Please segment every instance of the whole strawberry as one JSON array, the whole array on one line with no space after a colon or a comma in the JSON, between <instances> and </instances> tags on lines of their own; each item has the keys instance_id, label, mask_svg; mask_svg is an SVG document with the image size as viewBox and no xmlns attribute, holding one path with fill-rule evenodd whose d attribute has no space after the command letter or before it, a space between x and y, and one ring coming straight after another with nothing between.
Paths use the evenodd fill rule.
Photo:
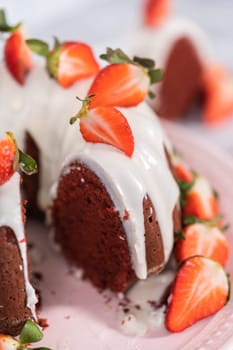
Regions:
<instances>
[{"instance_id":1,"label":"whole strawberry","mask_svg":"<svg viewBox=\"0 0 233 350\"><path fill-rule=\"evenodd\" d=\"M24 172L28 174L34 174L37 170L37 166L34 160L29 156L25 154L19 149L12 133L11 132L7 132L2 140L0 140L0 186L7 182L18 168Z\"/></svg>"},{"instance_id":2,"label":"whole strawberry","mask_svg":"<svg viewBox=\"0 0 233 350\"><path fill-rule=\"evenodd\" d=\"M24 85L25 81L27 75L31 69L32 63L30 52L23 34L21 30L21 23L14 26L11 26L7 24L5 13L3 10L0 10L0 32L6 33L10 33L10 34L6 41L4 49L4 54L5 62L9 71L14 78L19 84Z\"/></svg>"},{"instance_id":3,"label":"whole strawberry","mask_svg":"<svg viewBox=\"0 0 233 350\"><path fill-rule=\"evenodd\" d=\"M72 85L79 80L90 77L96 75L99 70L99 66L97 62L94 57L93 53L91 49L87 44L80 42L69 41L60 43L57 39L55 39L54 46L52 50L50 50L48 44L40 40L34 39L28 39L27 44L31 50L41 56L45 57L47 66L47 70L51 77L55 79L62 87L67 88Z\"/></svg>"}]
</instances>

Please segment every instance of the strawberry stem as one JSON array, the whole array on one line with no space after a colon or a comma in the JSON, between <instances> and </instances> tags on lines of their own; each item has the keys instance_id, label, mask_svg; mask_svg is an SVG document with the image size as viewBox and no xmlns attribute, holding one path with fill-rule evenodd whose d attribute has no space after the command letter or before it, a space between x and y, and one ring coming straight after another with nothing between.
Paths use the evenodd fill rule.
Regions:
<instances>
[{"instance_id":1,"label":"strawberry stem","mask_svg":"<svg viewBox=\"0 0 233 350\"><path fill-rule=\"evenodd\" d=\"M22 24L21 22L20 22L13 26L10 26L7 22L7 21L6 17L5 12L3 9L0 9L0 32L6 32L10 33L14 32L19 29Z\"/></svg>"},{"instance_id":2,"label":"strawberry stem","mask_svg":"<svg viewBox=\"0 0 233 350\"><path fill-rule=\"evenodd\" d=\"M16 152L13 163L13 168L15 172L18 168L19 166L20 170L29 175L31 175L35 173L37 173L38 169L37 170L37 165L34 159L30 156L26 154L19 149L13 133L8 131L6 133L11 139L14 143L16 148Z\"/></svg>"},{"instance_id":3,"label":"strawberry stem","mask_svg":"<svg viewBox=\"0 0 233 350\"><path fill-rule=\"evenodd\" d=\"M81 108L77 114L71 118L70 119L70 123L71 125L75 123L78 120L76 119L80 119L86 116L88 112L89 108L90 103L91 105L92 97L96 96L94 95L96 94L90 94L84 99L82 99L77 96L76 95L76 99L77 99L82 102L82 104Z\"/></svg>"}]
</instances>

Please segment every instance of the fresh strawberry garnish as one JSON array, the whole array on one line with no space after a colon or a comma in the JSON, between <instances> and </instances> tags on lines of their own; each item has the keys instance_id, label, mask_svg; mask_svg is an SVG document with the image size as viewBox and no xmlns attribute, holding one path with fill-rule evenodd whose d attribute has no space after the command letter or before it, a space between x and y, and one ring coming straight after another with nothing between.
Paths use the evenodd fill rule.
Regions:
<instances>
[{"instance_id":1,"label":"fresh strawberry garnish","mask_svg":"<svg viewBox=\"0 0 233 350\"><path fill-rule=\"evenodd\" d=\"M219 228L215 226L211 226L211 223L197 223L186 226L183 231L184 236L182 240L178 240L176 244L175 251L178 262L180 262L192 256L201 255L212 259L216 261L224 267L228 257L228 250L229 250L227 241L224 235Z\"/></svg>"},{"instance_id":2,"label":"fresh strawberry garnish","mask_svg":"<svg viewBox=\"0 0 233 350\"><path fill-rule=\"evenodd\" d=\"M31 320L27 320L23 327L19 336L18 339L16 339L10 336L2 334L0 334L0 350L25 350L29 349L34 350L32 349L43 350L51 350L50 348L46 347L40 347L32 348L32 343L40 342L43 338L43 334L40 327L36 323Z\"/></svg>"},{"instance_id":3,"label":"fresh strawberry garnish","mask_svg":"<svg viewBox=\"0 0 233 350\"><path fill-rule=\"evenodd\" d=\"M0 141L0 185L2 185L9 180L14 173L16 169L14 163L16 155L17 149L14 139L9 135L7 133L4 138Z\"/></svg>"},{"instance_id":4,"label":"fresh strawberry garnish","mask_svg":"<svg viewBox=\"0 0 233 350\"><path fill-rule=\"evenodd\" d=\"M11 33L6 42L4 50L4 55L6 64L9 71L16 80L23 86L26 77L32 66L32 62L29 48L28 48L23 34L20 29L21 24L20 23L14 26L7 25L6 17L4 11L0 9L0 32L4 32Z\"/></svg>"},{"instance_id":5,"label":"fresh strawberry garnish","mask_svg":"<svg viewBox=\"0 0 233 350\"><path fill-rule=\"evenodd\" d=\"M208 258L199 256L194 256L184 261L178 272L174 282L165 322L167 329L173 332L179 332L190 326L199 320L204 318L217 312L227 303L230 289L228 278L220 264Z\"/></svg>"},{"instance_id":6,"label":"fresh strawberry garnish","mask_svg":"<svg viewBox=\"0 0 233 350\"><path fill-rule=\"evenodd\" d=\"M197 176L193 182L188 190L186 191L185 196L183 203L183 213L184 217L189 216L194 216L201 219L213 219L219 212L218 203L215 195L207 180L201 176Z\"/></svg>"},{"instance_id":7,"label":"fresh strawberry garnish","mask_svg":"<svg viewBox=\"0 0 233 350\"><path fill-rule=\"evenodd\" d=\"M0 140L0 185L2 185L8 181L12 176L16 170L20 167L20 170L28 174L32 174L37 171L37 167L35 161L29 156L23 153L18 147L12 133L8 132L2 140Z\"/></svg>"},{"instance_id":8,"label":"fresh strawberry garnish","mask_svg":"<svg viewBox=\"0 0 233 350\"><path fill-rule=\"evenodd\" d=\"M90 47L86 44L79 42L68 42L60 43L56 38L55 41L54 48L50 51L48 44L42 41L35 39L27 39L27 44L31 49L34 52L46 58L48 73L49 71L50 76L57 80L59 84L65 88L69 87L79 80L90 77L96 75L99 70L99 66L97 62L94 57L93 53Z\"/></svg>"},{"instance_id":9,"label":"fresh strawberry garnish","mask_svg":"<svg viewBox=\"0 0 233 350\"><path fill-rule=\"evenodd\" d=\"M173 167L175 171L175 176L177 181L190 182L193 180L193 174L191 170L189 169L187 165L178 155L174 154L173 156L172 154L172 161Z\"/></svg>"},{"instance_id":10,"label":"fresh strawberry garnish","mask_svg":"<svg viewBox=\"0 0 233 350\"><path fill-rule=\"evenodd\" d=\"M19 344L17 340L16 340L12 337L7 335L1 334L0 335L0 350L18 350L19 348Z\"/></svg>"},{"instance_id":11,"label":"fresh strawberry garnish","mask_svg":"<svg viewBox=\"0 0 233 350\"><path fill-rule=\"evenodd\" d=\"M88 94L92 94L96 95L92 99L90 108L94 108L98 106L113 106L124 107L135 106L144 100L149 91L150 85L160 80L162 76L160 69L154 69L154 61L137 57L132 60L119 49L115 50L107 49L107 53L100 56L112 64L102 69L97 75L91 86Z\"/></svg>"},{"instance_id":12,"label":"fresh strawberry garnish","mask_svg":"<svg viewBox=\"0 0 233 350\"><path fill-rule=\"evenodd\" d=\"M134 140L131 129L129 125L127 120L121 112L115 108L111 107L97 107L93 109L89 110L89 106L93 97L89 95L87 99L83 100L83 104L81 109L75 117L71 118L70 123L72 124L78 119L80 119L80 130L84 139L88 142L109 144L117 148L123 152L130 157L134 150Z\"/></svg>"},{"instance_id":13,"label":"fresh strawberry garnish","mask_svg":"<svg viewBox=\"0 0 233 350\"><path fill-rule=\"evenodd\" d=\"M221 122L231 115L233 115L233 79L232 75L228 72L221 66L213 66L206 69L204 73L204 86L205 92L204 115L204 120L208 123L213 124Z\"/></svg>"},{"instance_id":14,"label":"fresh strawberry garnish","mask_svg":"<svg viewBox=\"0 0 233 350\"><path fill-rule=\"evenodd\" d=\"M23 86L26 77L30 70L32 66L32 62L29 49L26 44L23 34L19 30L10 36L7 40L5 46L5 51L4 51L6 66L7 64L8 69L14 78Z\"/></svg>"},{"instance_id":15,"label":"fresh strawberry garnish","mask_svg":"<svg viewBox=\"0 0 233 350\"><path fill-rule=\"evenodd\" d=\"M144 20L144 24L148 27L154 27L160 25L168 15L170 11L170 0L146 0L145 9Z\"/></svg>"}]
</instances>

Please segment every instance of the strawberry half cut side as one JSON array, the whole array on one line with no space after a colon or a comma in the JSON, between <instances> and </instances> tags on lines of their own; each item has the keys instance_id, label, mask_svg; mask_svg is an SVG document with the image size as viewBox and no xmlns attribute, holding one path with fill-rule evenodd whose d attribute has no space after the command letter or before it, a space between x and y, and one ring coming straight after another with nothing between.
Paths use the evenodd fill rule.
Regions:
<instances>
[{"instance_id":1,"label":"strawberry half cut side","mask_svg":"<svg viewBox=\"0 0 233 350\"><path fill-rule=\"evenodd\" d=\"M93 108L100 106L125 107L135 106L144 101L147 94L151 97L155 97L150 90L150 85L162 80L162 73L160 69L155 69L155 63L153 60L145 58L135 57L131 59L120 49L113 50L107 47L107 53L100 56L103 59L110 63L110 65L105 67L98 73L89 90L88 94L94 94L90 107Z\"/></svg>"},{"instance_id":2,"label":"strawberry half cut side","mask_svg":"<svg viewBox=\"0 0 233 350\"><path fill-rule=\"evenodd\" d=\"M89 110L89 106L93 97L90 95L83 101L83 105L78 114L70 119L70 123L72 124L78 119L80 119L80 131L83 137L87 142L100 143L108 144L117 148L123 152L128 156L131 157L133 153L134 149L134 138L131 129L127 120L123 114L120 111L113 107L97 107L93 109Z\"/></svg>"},{"instance_id":3,"label":"strawberry half cut side","mask_svg":"<svg viewBox=\"0 0 233 350\"><path fill-rule=\"evenodd\" d=\"M175 247L175 252L178 263L192 256L201 255L216 261L223 266L225 265L228 257L229 249L228 243L225 236L221 230L217 227L212 227L206 223L195 223L187 226L183 229L184 239L177 241Z\"/></svg>"},{"instance_id":4,"label":"strawberry half cut side","mask_svg":"<svg viewBox=\"0 0 233 350\"><path fill-rule=\"evenodd\" d=\"M79 80L93 76L97 74L99 70L99 66L95 58L91 48L85 43L69 41L61 43L55 37L54 43L54 47L50 51L49 46L46 42L36 39L28 39L27 44L33 52L45 58L49 75L57 81L62 87L67 88L71 86Z\"/></svg>"},{"instance_id":5,"label":"strawberry half cut side","mask_svg":"<svg viewBox=\"0 0 233 350\"><path fill-rule=\"evenodd\" d=\"M196 256L188 259L183 263L178 272L174 282L165 322L167 329L173 332L178 332L182 331L196 322L219 311L228 301L230 289L229 280L223 268L216 262L203 256Z\"/></svg>"},{"instance_id":6,"label":"strawberry half cut side","mask_svg":"<svg viewBox=\"0 0 233 350\"><path fill-rule=\"evenodd\" d=\"M183 206L183 217L190 216L194 216L201 219L207 219L211 220L219 214L219 210L217 198L215 196L214 192L210 186L209 182L202 176L199 175L195 177L194 182L192 186L186 193Z\"/></svg>"}]
</instances>

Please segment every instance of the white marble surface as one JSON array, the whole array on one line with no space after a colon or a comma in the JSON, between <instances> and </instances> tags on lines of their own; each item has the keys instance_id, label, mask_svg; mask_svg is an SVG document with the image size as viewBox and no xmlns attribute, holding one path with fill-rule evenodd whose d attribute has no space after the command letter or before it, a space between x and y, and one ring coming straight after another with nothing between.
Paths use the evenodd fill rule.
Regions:
<instances>
[{"instance_id":1,"label":"white marble surface","mask_svg":"<svg viewBox=\"0 0 233 350\"><path fill-rule=\"evenodd\" d=\"M30 36L39 37L42 39L51 40L52 35L56 35L61 39L75 39L85 41L95 47L98 53L104 49L106 45L111 46L125 46L125 39L140 18L140 9L143 0L49 0L42 0L38 1L26 0L0 0L0 6L6 8L12 23L22 18L30 29ZM233 2L229 0L173 0L174 11L178 14L186 16L196 21L208 34L212 43L216 56L220 62L226 64L233 72ZM233 118L220 127L213 129L206 128L200 123L192 120L185 123L185 125L221 147L225 148L233 154Z\"/></svg>"}]
</instances>

